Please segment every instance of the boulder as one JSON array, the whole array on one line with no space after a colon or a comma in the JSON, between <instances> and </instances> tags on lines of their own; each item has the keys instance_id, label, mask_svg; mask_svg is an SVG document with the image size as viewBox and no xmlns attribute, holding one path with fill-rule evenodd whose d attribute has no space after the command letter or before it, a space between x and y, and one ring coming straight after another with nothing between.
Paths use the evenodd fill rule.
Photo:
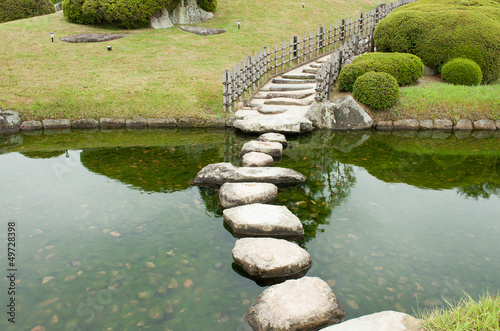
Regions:
<instances>
[{"instance_id":1,"label":"boulder","mask_svg":"<svg viewBox=\"0 0 500 331\"><path fill-rule=\"evenodd\" d=\"M249 275L261 278L273 278L290 276L304 271L310 268L312 261L309 253L298 245L282 239L266 238L244 238L236 241L235 246L232 251L233 261L243 268Z\"/></svg>"},{"instance_id":2,"label":"boulder","mask_svg":"<svg viewBox=\"0 0 500 331\"><path fill-rule=\"evenodd\" d=\"M473 124L471 120L467 119L461 119L457 121L457 123L453 126L453 130L468 130L470 131L474 129Z\"/></svg>"},{"instance_id":3,"label":"boulder","mask_svg":"<svg viewBox=\"0 0 500 331\"><path fill-rule=\"evenodd\" d=\"M244 154L242 158L242 165L245 167L263 167L272 166L274 161L272 156L269 155L264 153L256 152L251 152Z\"/></svg>"},{"instance_id":4,"label":"boulder","mask_svg":"<svg viewBox=\"0 0 500 331\"><path fill-rule=\"evenodd\" d=\"M373 124L373 120L354 99L351 95L329 102L319 103L313 104L307 113L306 117L311 121L314 126L321 129L342 130L358 130L371 128Z\"/></svg>"},{"instance_id":5,"label":"boulder","mask_svg":"<svg viewBox=\"0 0 500 331\"><path fill-rule=\"evenodd\" d=\"M280 158L282 155L283 148L282 144L277 142L273 142L257 141L253 140L248 142L243 145L241 153L244 154L251 152L257 152L264 153L270 155L275 158Z\"/></svg>"},{"instance_id":6,"label":"boulder","mask_svg":"<svg viewBox=\"0 0 500 331\"><path fill-rule=\"evenodd\" d=\"M432 130L434 128L434 124L432 120L421 120L419 121L420 127L420 129L425 130Z\"/></svg>"},{"instance_id":7,"label":"boulder","mask_svg":"<svg viewBox=\"0 0 500 331\"><path fill-rule=\"evenodd\" d=\"M229 208L242 205L256 203L268 203L273 201L277 198L278 189L276 185L269 183L257 183L250 182L246 183L226 183L222 185L219 191L219 198L223 208Z\"/></svg>"},{"instance_id":8,"label":"boulder","mask_svg":"<svg viewBox=\"0 0 500 331\"><path fill-rule=\"evenodd\" d=\"M489 119L480 119L482 120L478 120L474 121L473 126L474 126L474 130L496 130L497 128L494 121Z\"/></svg>"},{"instance_id":9,"label":"boulder","mask_svg":"<svg viewBox=\"0 0 500 331\"><path fill-rule=\"evenodd\" d=\"M197 4L197 0L183 0L177 5L173 11L169 13L170 21L174 24L191 24L200 23L212 18L213 18L213 14L205 11L200 8Z\"/></svg>"},{"instance_id":10,"label":"boulder","mask_svg":"<svg viewBox=\"0 0 500 331\"><path fill-rule=\"evenodd\" d=\"M0 134L7 133L20 132L21 120L18 113L13 111L4 111L0 110Z\"/></svg>"},{"instance_id":11,"label":"boulder","mask_svg":"<svg viewBox=\"0 0 500 331\"><path fill-rule=\"evenodd\" d=\"M223 216L228 225L232 228L233 232L236 236L261 236L281 238L299 238L303 236L304 232L302 224L299 219L284 206L271 205L256 203L225 209L223 212Z\"/></svg>"},{"instance_id":12,"label":"boulder","mask_svg":"<svg viewBox=\"0 0 500 331\"><path fill-rule=\"evenodd\" d=\"M452 130L453 126L453 122L451 120L445 119L435 119L434 122L434 129L439 130Z\"/></svg>"},{"instance_id":13,"label":"boulder","mask_svg":"<svg viewBox=\"0 0 500 331\"><path fill-rule=\"evenodd\" d=\"M198 35L205 36L213 35L217 34L221 34L226 32L226 30L222 29L211 28L192 26L181 26L180 28L184 31Z\"/></svg>"},{"instance_id":14,"label":"boulder","mask_svg":"<svg viewBox=\"0 0 500 331\"><path fill-rule=\"evenodd\" d=\"M285 135L278 133L265 133L261 135L260 135L257 140L259 141L272 142L278 142L282 144L284 149L285 148L288 146L288 143Z\"/></svg>"},{"instance_id":15,"label":"boulder","mask_svg":"<svg viewBox=\"0 0 500 331\"><path fill-rule=\"evenodd\" d=\"M227 182L263 182L281 185L299 184L305 181L305 177L297 171L291 169L278 167L237 167L229 163L218 163L205 166L204 168L200 170L194 180L194 184L204 186L220 186Z\"/></svg>"},{"instance_id":16,"label":"boulder","mask_svg":"<svg viewBox=\"0 0 500 331\"><path fill-rule=\"evenodd\" d=\"M157 29L159 29L170 28L174 26L170 19L168 11L166 8L163 8L149 19L149 24L150 28Z\"/></svg>"},{"instance_id":17,"label":"boulder","mask_svg":"<svg viewBox=\"0 0 500 331\"><path fill-rule=\"evenodd\" d=\"M404 331L402 330L411 331L421 331L419 324L419 320L407 314L394 311L385 311L363 316L353 319L328 327L321 329L323 331Z\"/></svg>"},{"instance_id":18,"label":"boulder","mask_svg":"<svg viewBox=\"0 0 500 331\"><path fill-rule=\"evenodd\" d=\"M316 330L319 328L340 322L345 317L345 312L331 289L326 282L316 277L304 277L297 280L288 280L281 284L271 286L264 291L246 313L245 319L254 330Z\"/></svg>"}]
</instances>

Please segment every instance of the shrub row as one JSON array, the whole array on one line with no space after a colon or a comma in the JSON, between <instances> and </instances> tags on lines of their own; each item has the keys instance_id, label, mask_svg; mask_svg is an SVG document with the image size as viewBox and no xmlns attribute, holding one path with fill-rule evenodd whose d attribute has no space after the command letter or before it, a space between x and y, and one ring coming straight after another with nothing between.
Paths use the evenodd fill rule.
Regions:
<instances>
[{"instance_id":1,"label":"shrub row","mask_svg":"<svg viewBox=\"0 0 500 331\"><path fill-rule=\"evenodd\" d=\"M50 14L55 12L55 8L53 3L49 0L0 0L0 23L21 19Z\"/></svg>"}]
</instances>

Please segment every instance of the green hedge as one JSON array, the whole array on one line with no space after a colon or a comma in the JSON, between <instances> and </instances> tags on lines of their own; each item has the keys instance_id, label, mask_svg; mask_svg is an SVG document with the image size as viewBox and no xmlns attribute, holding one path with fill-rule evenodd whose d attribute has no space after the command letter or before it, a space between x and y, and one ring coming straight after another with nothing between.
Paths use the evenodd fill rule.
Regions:
<instances>
[{"instance_id":1,"label":"green hedge","mask_svg":"<svg viewBox=\"0 0 500 331\"><path fill-rule=\"evenodd\" d=\"M472 86L479 85L482 80L482 73L480 68L478 64L471 60L467 59L458 58L450 61L445 64L442 68L441 73L441 77L446 81L453 84L458 85L465 85Z\"/></svg>"},{"instance_id":2,"label":"green hedge","mask_svg":"<svg viewBox=\"0 0 500 331\"><path fill-rule=\"evenodd\" d=\"M70 22L82 24L110 24L126 28L136 28L148 25L149 18L163 8L167 8L171 12L181 0L64 0L63 7L64 14Z\"/></svg>"},{"instance_id":3,"label":"green hedge","mask_svg":"<svg viewBox=\"0 0 500 331\"><path fill-rule=\"evenodd\" d=\"M440 70L445 63L455 58L467 58L473 60L481 67L484 83L493 83L500 78L500 1L482 0L419 0L419 1L403 6L393 11L377 25L374 35L374 40L377 50L383 52L407 52L417 55L425 65Z\"/></svg>"},{"instance_id":4,"label":"green hedge","mask_svg":"<svg viewBox=\"0 0 500 331\"><path fill-rule=\"evenodd\" d=\"M0 23L27 18L44 15L48 14L55 13L55 8L53 3L49 0L0 0Z\"/></svg>"},{"instance_id":5,"label":"green hedge","mask_svg":"<svg viewBox=\"0 0 500 331\"><path fill-rule=\"evenodd\" d=\"M342 68L338 80L339 91L352 91L353 85L357 78L367 72L372 71L388 73L395 77L399 85L404 85L409 84L423 76L423 63L417 56L409 54L397 53L366 53L354 59L352 63Z\"/></svg>"},{"instance_id":6,"label":"green hedge","mask_svg":"<svg viewBox=\"0 0 500 331\"><path fill-rule=\"evenodd\" d=\"M396 78L387 73L371 71L360 76L353 85L353 97L358 101L375 109L380 109L389 108L396 104L399 98L399 87Z\"/></svg>"},{"instance_id":7,"label":"green hedge","mask_svg":"<svg viewBox=\"0 0 500 331\"><path fill-rule=\"evenodd\" d=\"M197 0L197 3L200 8L206 11L212 12L216 10L217 6L217 0Z\"/></svg>"}]
</instances>

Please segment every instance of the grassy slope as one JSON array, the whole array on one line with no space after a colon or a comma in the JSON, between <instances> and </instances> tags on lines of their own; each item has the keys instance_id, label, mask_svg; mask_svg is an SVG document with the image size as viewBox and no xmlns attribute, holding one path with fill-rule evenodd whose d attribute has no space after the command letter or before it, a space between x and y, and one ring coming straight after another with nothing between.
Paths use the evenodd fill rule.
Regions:
<instances>
[{"instance_id":1,"label":"grassy slope","mask_svg":"<svg viewBox=\"0 0 500 331\"><path fill-rule=\"evenodd\" d=\"M213 20L198 25L226 29L228 33L206 37L202 37L184 32L177 27L164 30L143 29L127 31L73 24L67 22L61 13L0 24L0 108L19 111L23 120L49 118L150 117L203 117L222 116L222 71L232 66L267 45L271 45L291 36L312 30L374 7L380 1L374 0L308 0L303 10L299 0L245 0L237 1L219 0L218 9ZM58 41L60 37L83 33L122 33L133 34L125 38L105 43L71 44ZM50 42L49 31L56 31L55 43ZM242 30L237 30L236 19L242 19ZM114 47L112 53L106 50L107 45Z\"/></svg>"}]
</instances>

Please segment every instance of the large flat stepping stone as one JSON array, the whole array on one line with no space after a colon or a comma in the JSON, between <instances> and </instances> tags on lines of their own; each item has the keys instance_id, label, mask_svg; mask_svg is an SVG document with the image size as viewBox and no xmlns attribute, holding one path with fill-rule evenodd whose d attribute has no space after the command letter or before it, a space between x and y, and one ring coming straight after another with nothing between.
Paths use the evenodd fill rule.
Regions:
<instances>
[{"instance_id":1,"label":"large flat stepping stone","mask_svg":"<svg viewBox=\"0 0 500 331\"><path fill-rule=\"evenodd\" d=\"M288 79L280 78L276 78L272 80L272 83L277 84L298 84L311 83L315 84L317 80L313 79Z\"/></svg>"},{"instance_id":2,"label":"large flat stepping stone","mask_svg":"<svg viewBox=\"0 0 500 331\"><path fill-rule=\"evenodd\" d=\"M286 238L291 237L295 238L302 237L304 233L303 226L299 219L284 206L280 206L256 203L225 209L223 212L224 219L231 228L236 236L261 236L281 238Z\"/></svg>"},{"instance_id":3,"label":"large flat stepping stone","mask_svg":"<svg viewBox=\"0 0 500 331\"><path fill-rule=\"evenodd\" d=\"M256 99L264 99L283 98L302 99L312 95L313 94L315 94L313 92L307 93L296 93L276 92L270 92L266 94L258 94L253 98Z\"/></svg>"},{"instance_id":4,"label":"large flat stepping stone","mask_svg":"<svg viewBox=\"0 0 500 331\"><path fill-rule=\"evenodd\" d=\"M274 201L276 198L278 193L278 189L276 185L269 183L260 183L250 182L248 183L226 183L222 185L219 191L219 198L223 208L229 208L247 204L260 203L268 203Z\"/></svg>"},{"instance_id":5,"label":"large flat stepping stone","mask_svg":"<svg viewBox=\"0 0 500 331\"><path fill-rule=\"evenodd\" d=\"M289 185L301 183L305 181L305 177L297 171L291 169L278 167L237 167L229 163L218 163L205 166L204 168L200 170L194 180L194 184L204 186L220 186L227 182L261 182L272 183L278 185Z\"/></svg>"},{"instance_id":6,"label":"large flat stepping stone","mask_svg":"<svg viewBox=\"0 0 500 331\"><path fill-rule=\"evenodd\" d=\"M281 85L271 85L268 90L271 91L293 91L310 90L315 88L315 86L313 85L288 85L285 84ZM266 91L265 89L261 89L261 91Z\"/></svg>"},{"instance_id":7,"label":"large flat stepping stone","mask_svg":"<svg viewBox=\"0 0 500 331\"><path fill-rule=\"evenodd\" d=\"M321 329L323 331L405 331L424 331L420 328L418 319L414 317L404 313L393 311L385 311L363 316Z\"/></svg>"},{"instance_id":8,"label":"large flat stepping stone","mask_svg":"<svg viewBox=\"0 0 500 331\"><path fill-rule=\"evenodd\" d=\"M273 114L279 114L283 113L287 111L287 109L282 107L270 107L262 108L262 107L258 109L258 112L262 114L272 115Z\"/></svg>"},{"instance_id":9,"label":"large flat stepping stone","mask_svg":"<svg viewBox=\"0 0 500 331\"><path fill-rule=\"evenodd\" d=\"M301 80L303 79L314 80L316 79L316 75L312 74L283 74L281 77L285 79L297 79Z\"/></svg>"},{"instance_id":10,"label":"large flat stepping stone","mask_svg":"<svg viewBox=\"0 0 500 331\"><path fill-rule=\"evenodd\" d=\"M270 142L253 140L253 141L248 142L243 145L241 153L244 154L251 152L257 152L264 153L270 155L275 158L279 158L282 156L283 148L282 144L277 142Z\"/></svg>"},{"instance_id":11,"label":"large flat stepping stone","mask_svg":"<svg viewBox=\"0 0 500 331\"><path fill-rule=\"evenodd\" d=\"M273 157L267 154L258 152L250 152L245 154L244 154L242 158L242 165L245 167L263 167L272 166L274 161Z\"/></svg>"},{"instance_id":12,"label":"large flat stepping stone","mask_svg":"<svg viewBox=\"0 0 500 331\"><path fill-rule=\"evenodd\" d=\"M271 133L265 133L259 136L257 139L259 141L274 142L278 142L282 144L284 149L285 148L288 146L288 143L285 135L279 133L275 133L269 132Z\"/></svg>"},{"instance_id":13,"label":"large flat stepping stone","mask_svg":"<svg viewBox=\"0 0 500 331\"><path fill-rule=\"evenodd\" d=\"M233 260L249 274L252 276L262 278L274 278L291 276L309 269L312 264L311 258L308 252L296 244L283 239L265 238L245 238L237 240L232 251Z\"/></svg>"},{"instance_id":14,"label":"large flat stepping stone","mask_svg":"<svg viewBox=\"0 0 500 331\"><path fill-rule=\"evenodd\" d=\"M291 116L286 116L286 113L283 116L277 115L247 116L242 119L239 119L233 122L233 127L245 132L258 133L272 132L289 133L299 133L313 131L313 126L311 121L305 117Z\"/></svg>"},{"instance_id":15,"label":"large flat stepping stone","mask_svg":"<svg viewBox=\"0 0 500 331\"><path fill-rule=\"evenodd\" d=\"M279 99L275 99L273 100L267 100L263 103L266 105L272 105L291 106L308 106L312 104L314 100L305 100Z\"/></svg>"},{"instance_id":16,"label":"large flat stepping stone","mask_svg":"<svg viewBox=\"0 0 500 331\"><path fill-rule=\"evenodd\" d=\"M338 323L344 318L345 314L344 310L338 301L335 295L326 282L317 277L304 277L297 280L288 280L281 284L271 286L264 291L246 313L245 319L254 330L316 330L322 327Z\"/></svg>"}]
</instances>

